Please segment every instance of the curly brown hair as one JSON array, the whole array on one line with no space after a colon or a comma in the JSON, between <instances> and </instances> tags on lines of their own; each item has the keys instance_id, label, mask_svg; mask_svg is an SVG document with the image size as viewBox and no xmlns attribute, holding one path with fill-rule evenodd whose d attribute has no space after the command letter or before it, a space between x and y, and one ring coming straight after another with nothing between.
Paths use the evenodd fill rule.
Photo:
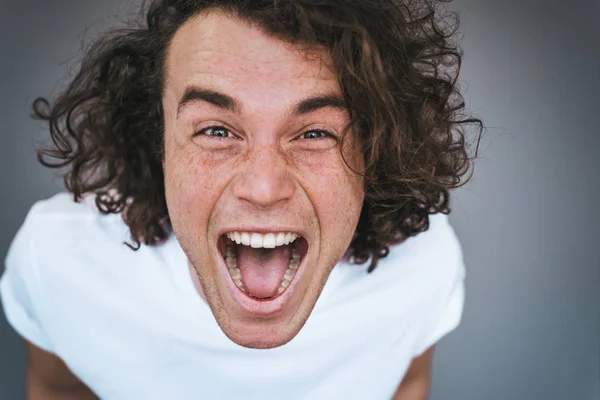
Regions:
<instances>
[{"instance_id":1,"label":"curly brown hair","mask_svg":"<svg viewBox=\"0 0 600 400\"><path fill-rule=\"evenodd\" d=\"M458 29L458 16L445 10L439 2L424 0L344 0L343 5L337 0L155 0L148 6L145 20L129 28L109 32L93 44L84 57L80 69L67 88L52 104L44 98L35 99L33 116L49 123L53 147L38 150L39 161L49 168L64 168L64 183L77 202L86 194L94 194L97 207L103 213L120 213L131 232L132 248L157 244L167 239L171 230L165 198L162 165L163 131L162 91L164 82L164 62L170 41L177 29L191 17L209 9L219 9L250 23L279 39L295 44L326 49L329 53L351 116L351 129L358 134L365 160L365 200L355 235L348 251L348 258L359 265L371 260L369 272L374 269L379 258L387 256L390 246L428 229L430 213L449 213L449 191L466 183L471 178L473 159L467 153L466 126L478 125L477 146L483 128L481 120L464 115L464 102L457 83L461 62L461 52L455 40Z\"/></svg>"}]
</instances>

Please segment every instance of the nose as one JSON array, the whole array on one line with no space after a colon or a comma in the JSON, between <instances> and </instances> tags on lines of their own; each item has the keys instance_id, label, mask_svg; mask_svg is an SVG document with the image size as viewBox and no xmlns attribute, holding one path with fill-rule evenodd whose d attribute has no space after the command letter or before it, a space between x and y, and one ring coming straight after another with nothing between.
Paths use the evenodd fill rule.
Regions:
<instances>
[{"instance_id":1,"label":"nose","mask_svg":"<svg viewBox=\"0 0 600 400\"><path fill-rule=\"evenodd\" d=\"M263 209L270 208L282 202L290 199L293 195L295 191L295 185L289 174L287 163L283 155L278 151L265 145L252 150L243 166L241 171L233 185L233 193L239 199L250 203L256 207Z\"/></svg>"}]
</instances>

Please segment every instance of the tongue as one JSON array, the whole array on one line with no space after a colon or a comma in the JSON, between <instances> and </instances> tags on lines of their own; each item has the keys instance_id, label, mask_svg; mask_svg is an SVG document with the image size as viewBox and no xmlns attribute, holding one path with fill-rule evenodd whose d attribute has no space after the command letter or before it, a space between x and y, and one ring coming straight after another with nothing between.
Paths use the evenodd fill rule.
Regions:
<instances>
[{"instance_id":1,"label":"tongue","mask_svg":"<svg viewBox=\"0 0 600 400\"><path fill-rule=\"evenodd\" d=\"M253 248L246 246L238 245L237 262L242 275L242 280L244 287L249 294L258 298L268 298L277 294L277 290L282 282L285 272L288 267L291 253L291 245L279 246L273 249Z\"/></svg>"}]
</instances>

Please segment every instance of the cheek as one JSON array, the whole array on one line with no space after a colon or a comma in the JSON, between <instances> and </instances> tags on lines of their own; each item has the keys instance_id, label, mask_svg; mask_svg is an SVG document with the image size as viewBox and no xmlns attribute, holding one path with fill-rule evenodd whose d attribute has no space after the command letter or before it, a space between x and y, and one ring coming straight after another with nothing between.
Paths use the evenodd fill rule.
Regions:
<instances>
[{"instance_id":1,"label":"cheek","mask_svg":"<svg viewBox=\"0 0 600 400\"><path fill-rule=\"evenodd\" d=\"M332 189L318 193L319 201L316 205L321 231L321 243L323 254L329 254L328 259L335 263L341 259L347 251L354 236L362 208L362 204L364 198L362 186L356 183L356 179L342 178L338 177L332 180L326 184Z\"/></svg>"},{"instance_id":2,"label":"cheek","mask_svg":"<svg viewBox=\"0 0 600 400\"><path fill-rule=\"evenodd\" d=\"M351 171L344 163L338 152L336 157L320 158L324 162L303 163L301 168L308 195L311 199L318 217L322 234L325 240L324 245L329 246L335 243L338 251L345 251L347 246L354 234L362 208L364 197L363 180L361 176Z\"/></svg>"},{"instance_id":3,"label":"cheek","mask_svg":"<svg viewBox=\"0 0 600 400\"><path fill-rule=\"evenodd\" d=\"M165 186L170 215L174 223L187 230L201 228L206 229L211 211L219 196L219 189L221 185L219 167L201 155L197 148L174 152L167 159L165 167ZM193 221L193 226L189 223Z\"/></svg>"},{"instance_id":4,"label":"cheek","mask_svg":"<svg viewBox=\"0 0 600 400\"><path fill-rule=\"evenodd\" d=\"M321 193L324 206L329 210L326 215L330 215L336 220L331 221L332 229L347 236L352 236L361 210L364 197L362 185L357 177L345 173L332 177L332 181L325 183L328 185L323 188L332 188Z\"/></svg>"}]
</instances>

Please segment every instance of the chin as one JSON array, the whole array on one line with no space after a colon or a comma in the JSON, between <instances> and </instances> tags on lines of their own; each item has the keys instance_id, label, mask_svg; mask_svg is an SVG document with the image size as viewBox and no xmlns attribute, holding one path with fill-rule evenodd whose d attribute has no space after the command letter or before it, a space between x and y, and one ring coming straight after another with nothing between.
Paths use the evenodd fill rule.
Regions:
<instances>
[{"instance_id":1,"label":"chin","mask_svg":"<svg viewBox=\"0 0 600 400\"><path fill-rule=\"evenodd\" d=\"M228 327L221 327L224 333L230 340L239 345L247 348L260 349L269 349L282 346L294 339L300 330L301 326L295 328L287 327L289 329L281 329L275 326L272 327L240 325L231 325Z\"/></svg>"}]
</instances>

